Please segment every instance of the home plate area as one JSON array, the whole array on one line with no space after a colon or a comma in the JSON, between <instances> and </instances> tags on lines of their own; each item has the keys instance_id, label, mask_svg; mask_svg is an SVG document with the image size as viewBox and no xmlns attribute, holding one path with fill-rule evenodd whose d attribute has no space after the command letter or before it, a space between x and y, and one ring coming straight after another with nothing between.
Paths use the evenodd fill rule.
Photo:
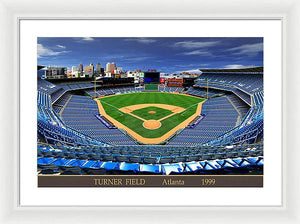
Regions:
<instances>
[{"instance_id":1,"label":"home plate area","mask_svg":"<svg viewBox=\"0 0 300 224\"><path fill-rule=\"evenodd\" d=\"M161 127L161 122L156 120L147 120L149 121L144 121L143 126L145 128L152 130L157 129Z\"/></svg>"}]
</instances>

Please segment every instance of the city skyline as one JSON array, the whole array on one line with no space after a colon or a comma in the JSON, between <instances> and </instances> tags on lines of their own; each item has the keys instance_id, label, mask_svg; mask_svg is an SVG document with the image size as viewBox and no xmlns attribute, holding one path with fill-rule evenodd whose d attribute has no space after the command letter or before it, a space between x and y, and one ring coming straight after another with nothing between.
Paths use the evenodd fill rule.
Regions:
<instances>
[{"instance_id":1,"label":"city skyline","mask_svg":"<svg viewBox=\"0 0 300 224\"><path fill-rule=\"evenodd\" d=\"M204 37L194 38L131 38L127 37L121 38L84 37L82 38L59 37L42 37L38 39L37 51L38 59L38 64L48 66L64 66L70 69L74 66L78 67L81 62L85 66L91 63L96 64L101 63L103 68L109 62L115 62L118 67L122 67L124 71L128 70L145 69L156 69L162 72L170 73L189 72L194 72L201 68L237 68L263 66L263 38L256 37L230 38L208 38Z\"/></svg>"}]
</instances>

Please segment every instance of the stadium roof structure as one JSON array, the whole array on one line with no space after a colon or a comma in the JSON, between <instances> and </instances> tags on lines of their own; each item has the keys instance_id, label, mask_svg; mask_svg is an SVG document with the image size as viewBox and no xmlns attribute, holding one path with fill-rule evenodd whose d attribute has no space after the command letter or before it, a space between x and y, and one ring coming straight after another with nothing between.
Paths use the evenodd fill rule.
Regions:
<instances>
[{"instance_id":1,"label":"stadium roof structure","mask_svg":"<svg viewBox=\"0 0 300 224\"><path fill-rule=\"evenodd\" d=\"M201 72L205 72L206 73L210 72L217 73L215 72L220 73L230 73L228 72L232 73L237 72L250 73L248 72L253 73L258 73L256 72L262 73L263 71L263 67L250 67L252 68L248 68L232 69L200 69Z\"/></svg>"},{"instance_id":2,"label":"stadium roof structure","mask_svg":"<svg viewBox=\"0 0 300 224\"><path fill-rule=\"evenodd\" d=\"M46 66L41 65L37 65L37 70L39 70L45 67Z\"/></svg>"}]
</instances>

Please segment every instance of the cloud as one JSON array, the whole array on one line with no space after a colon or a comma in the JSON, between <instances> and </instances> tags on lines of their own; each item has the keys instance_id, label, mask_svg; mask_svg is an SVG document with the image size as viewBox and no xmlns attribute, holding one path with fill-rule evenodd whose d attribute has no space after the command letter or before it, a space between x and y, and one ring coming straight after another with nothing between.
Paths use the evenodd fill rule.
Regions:
<instances>
[{"instance_id":1,"label":"cloud","mask_svg":"<svg viewBox=\"0 0 300 224\"><path fill-rule=\"evenodd\" d=\"M125 57L124 55L108 55L106 56L101 57L106 60L114 60L126 58Z\"/></svg>"},{"instance_id":2,"label":"cloud","mask_svg":"<svg viewBox=\"0 0 300 224\"><path fill-rule=\"evenodd\" d=\"M57 47L62 49L66 49L66 47L62 45L56 45Z\"/></svg>"},{"instance_id":3,"label":"cloud","mask_svg":"<svg viewBox=\"0 0 300 224\"><path fill-rule=\"evenodd\" d=\"M182 42L177 42L173 44L173 47L178 47L188 49L195 49L211 47L216 45L220 43L220 41L180 41Z\"/></svg>"},{"instance_id":4,"label":"cloud","mask_svg":"<svg viewBox=\"0 0 300 224\"><path fill-rule=\"evenodd\" d=\"M95 39L91 37L73 37L73 41L74 40L79 43L86 43L95 41Z\"/></svg>"},{"instance_id":5,"label":"cloud","mask_svg":"<svg viewBox=\"0 0 300 224\"><path fill-rule=\"evenodd\" d=\"M180 55L194 55L207 56L211 56L213 55L209 52L207 51L195 50L193 51L180 53Z\"/></svg>"},{"instance_id":6,"label":"cloud","mask_svg":"<svg viewBox=\"0 0 300 224\"><path fill-rule=\"evenodd\" d=\"M49 48L44 46L41 44L37 44L37 54L38 58L48 56L56 56L62 54L68 53L71 51L55 51Z\"/></svg>"},{"instance_id":7,"label":"cloud","mask_svg":"<svg viewBox=\"0 0 300 224\"><path fill-rule=\"evenodd\" d=\"M192 67L198 67L211 65L207 63L199 63L201 64L197 63L191 63L189 64L178 64L174 66L179 67L185 68Z\"/></svg>"},{"instance_id":8,"label":"cloud","mask_svg":"<svg viewBox=\"0 0 300 224\"><path fill-rule=\"evenodd\" d=\"M201 73L200 69L189 69L191 70L177 71L175 72L178 73L184 73L182 72L193 73L200 74Z\"/></svg>"},{"instance_id":9,"label":"cloud","mask_svg":"<svg viewBox=\"0 0 300 224\"><path fill-rule=\"evenodd\" d=\"M125 39L125 41L135 41L139 43L148 44L156 42L156 40L148 38L127 38L129 39Z\"/></svg>"},{"instance_id":10,"label":"cloud","mask_svg":"<svg viewBox=\"0 0 300 224\"><path fill-rule=\"evenodd\" d=\"M89 42L96 40L94 38L90 37L84 37L80 39L83 41L91 41Z\"/></svg>"},{"instance_id":11,"label":"cloud","mask_svg":"<svg viewBox=\"0 0 300 224\"><path fill-rule=\"evenodd\" d=\"M144 57L132 57L126 58L122 61L135 62L136 62L148 60L152 57L148 57L146 56Z\"/></svg>"},{"instance_id":12,"label":"cloud","mask_svg":"<svg viewBox=\"0 0 300 224\"><path fill-rule=\"evenodd\" d=\"M254 56L258 54L258 53L263 51L263 43L257 43L253 44L249 44L241 45L241 46L228 49L227 51L231 51L236 55L243 55Z\"/></svg>"},{"instance_id":13,"label":"cloud","mask_svg":"<svg viewBox=\"0 0 300 224\"><path fill-rule=\"evenodd\" d=\"M245 68L256 67L254 65L248 66L241 65L237 64L230 64L232 65L228 65L224 66L224 69L238 69Z\"/></svg>"},{"instance_id":14,"label":"cloud","mask_svg":"<svg viewBox=\"0 0 300 224\"><path fill-rule=\"evenodd\" d=\"M151 57L146 55L142 55L138 56L134 54L131 54L121 55L121 53L114 55L109 55L102 57L104 59L108 61L112 61L116 60L120 62L120 63L124 62L128 62L128 63L132 62L136 62L148 60L154 57Z\"/></svg>"}]
</instances>

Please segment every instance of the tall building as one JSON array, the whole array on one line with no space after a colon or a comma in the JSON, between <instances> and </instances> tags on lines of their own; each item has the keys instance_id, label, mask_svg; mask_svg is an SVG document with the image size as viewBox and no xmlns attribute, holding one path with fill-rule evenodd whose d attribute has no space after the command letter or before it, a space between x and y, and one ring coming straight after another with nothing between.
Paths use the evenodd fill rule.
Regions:
<instances>
[{"instance_id":1,"label":"tall building","mask_svg":"<svg viewBox=\"0 0 300 224\"><path fill-rule=\"evenodd\" d=\"M76 70L77 72L77 67L76 66L72 66L72 72L73 74Z\"/></svg>"},{"instance_id":2,"label":"tall building","mask_svg":"<svg viewBox=\"0 0 300 224\"><path fill-rule=\"evenodd\" d=\"M86 66L85 65L84 70L85 77L93 77L94 75L94 66L92 63L88 66Z\"/></svg>"},{"instance_id":3,"label":"tall building","mask_svg":"<svg viewBox=\"0 0 300 224\"><path fill-rule=\"evenodd\" d=\"M106 72L111 72L111 63L109 61L106 65Z\"/></svg>"},{"instance_id":4,"label":"tall building","mask_svg":"<svg viewBox=\"0 0 300 224\"><path fill-rule=\"evenodd\" d=\"M122 67L119 67L115 69L119 72L117 73L122 73L123 71Z\"/></svg>"},{"instance_id":5,"label":"tall building","mask_svg":"<svg viewBox=\"0 0 300 224\"><path fill-rule=\"evenodd\" d=\"M113 71L117 69L116 65L113 61L111 64L111 71Z\"/></svg>"},{"instance_id":6,"label":"tall building","mask_svg":"<svg viewBox=\"0 0 300 224\"><path fill-rule=\"evenodd\" d=\"M48 66L45 72L45 78L48 79L62 79L67 78L67 67L60 67L54 66L50 66L49 68Z\"/></svg>"},{"instance_id":7,"label":"tall building","mask_svg":"<svg viewBox=\"0 0 300 224\"><path fill-rule=\"evenodd\" d=\"M104 68L102 67L101 63L98 63L96 66L96 76L102 76L104 72Z\"/></svg>"},{"instance_id":8,"label":"tall building","mask_svg":"<svg viewBox=\"0 0 300 224\"><path fill-rule=\"evenodd\" d=\"M79 72L76 66L72 66L72 71L71 69L72 77L73 78L79 77L78 73L79 75Z\"/></svg>"},{"instance_id":9,"label":"tall building","mask_svg":"<svg viewBox=\"0 0 300 224\"><path fill-rule=\"evenodd\" d=\"M84 76L83 69L83 65L81 62L78 67L78 74L80 77Z\"/></svg>"},{"instance_id":10,"label":"tall building","mask_svg":"<svg viewBox=\"0 0 300 224\"><path fill-rule=\"evenodd\" d=\"M67 78L73 78L72 70L74 69L70 70L68 68L67 73ZM72 69L74 67L73 65Z\"/></svg>"},{"instance_id":11,"label":"tall building","mask_svg":"<svg viewBox=\"0 0 300 224\"><path fill-rule=\"evenodd\" d=\"M113 61L112 63L108 62L106 65L106 72L109 73L114 71L115 69L116 71L116 65Z\"/></svg>"},{"instance_id":12,"label":"tall building","mask_svg":"<svg viewBox=\"0 0 300 224\"><path fill-rule=\"evenodd\" d=\"M134 78L134 82L137 83L139 83L141 79L143 76L142 74L141 76L142 73L135 71L127 71L124 76L127 77L129 77ZM122 75L121 76L122 78Z\"/></svg>"}]
</instances>

